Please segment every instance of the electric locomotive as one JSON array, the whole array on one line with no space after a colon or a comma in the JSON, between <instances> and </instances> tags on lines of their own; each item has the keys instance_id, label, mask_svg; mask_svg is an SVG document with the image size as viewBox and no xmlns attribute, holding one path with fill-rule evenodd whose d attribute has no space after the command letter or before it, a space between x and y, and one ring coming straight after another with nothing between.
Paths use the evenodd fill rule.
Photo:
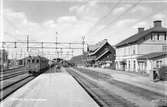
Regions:
<instances>
[{"instance_id":1,"label":"electric locomotive","mask_svg":"<svg viewBox=\"0 0 167 107\"><path fill-rule=\"evenodd\" d=\"M29 74L36 75L43 73L43 72L49 68L49 62L48 64L49 60L47 58L39 56L30 56L28 57L27 57L23 59L22 60L23 63L25 67L26 71L30 72L29 73Z\"/></svg>"}]
</instances>

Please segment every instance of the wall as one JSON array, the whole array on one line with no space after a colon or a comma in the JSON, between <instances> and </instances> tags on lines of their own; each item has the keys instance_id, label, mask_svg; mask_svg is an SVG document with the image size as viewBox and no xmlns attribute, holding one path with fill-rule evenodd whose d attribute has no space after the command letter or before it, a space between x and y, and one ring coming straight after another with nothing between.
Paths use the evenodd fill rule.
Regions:
<instances>
[{"instance_id":1,"label":"wall","mask_svg":"<svg viewBox=\"0 0 167 107\"><path fill-rule=\"evenodd\" d=\"M138 56L143 55L150 53L156 52L160 52L164 51L163 48L164 47L166 46L167 47L167 36L165 41L165 33L159 32L153 32L155 33L151 33L142 38L138 41L137 40L136 44L125 46L117 48L116 49L116 55L117 69L121 69L121 66L119 62L125 60L126 63L125 70L130 71L138 71L139 67L138 62L136 59ZM147 61L146 68L147 71L151 69L153 65L152 63L154 62L150 61ZM167 51L167 49L166 48L166 51ZM163 60L166 61L167 61L167 60ZM135 70L134 68L135 65ZM130 63L130 67L129 65Z\"/></svg>"},{"instance_id":2,"label":"wall","mask_svg":"<svg viewBox=\"0 0 167 107\"><path fill-rule=\"evenodd\" d=\"M167 40L164 40L165 34L163 33L154 32L156 33L151 33L145 37L145 38L140 40L139 42L138 49L138 54L146 54L154 52L162 52L163 50L163 46L167 46ZM158 38L158 34L159 36L159 41Z\"/></svg>"},{"instance_id":3,"label":"wall","mask_svg":"<svg viewBox=\"0 0 167 107\"><path fill-rule=\"evenodd\" d=\"M124 56L129 56L134 55L138 53L138 45L134 44L134 45L125 46L120 48L117 48L116 51L116 55L117 57Z\"/></svg>"}]
</instances>

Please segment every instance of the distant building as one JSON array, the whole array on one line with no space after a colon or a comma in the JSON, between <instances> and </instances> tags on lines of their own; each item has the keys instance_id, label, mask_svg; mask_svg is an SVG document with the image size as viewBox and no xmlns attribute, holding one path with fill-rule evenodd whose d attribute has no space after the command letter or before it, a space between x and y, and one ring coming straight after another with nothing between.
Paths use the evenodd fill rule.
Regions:
<instances>
[{"instance_id":1,"label":"distant building","mask_svg":"<svg viewBox=\"0 0 167 107\"><path fill-rule=\"evenodd\" d=\"M87 57L85 52L84 55L78 55L71 58L69 62L73 63L77 65L84 66L86 65L86 61Z\"/></svg>"},{"instance_id":2,"label":"distant building","mask_svg":"<svg viewBox=\"0 0 167 107\"><path fill-rule=\"evenodd\" d=\"M8 65L8 55L7 51L3 49L4 50L0 50L0 69L3 70L3 69L7 69Z\"/></svg>"},{"instance_id":3,"label":"distant building","mask_svg":"<svg viewBox=\"0 0 167 107\"><path fill-rule=\"evenodd\" d=\"M143 29L145 28L138 28L138 33L137 33L130 37L124 40L116 45L116 69L121 70L130 71L134 71L145 72L149 73L149 70L153 69L151 68L159 67L163 65L167 65L167 28L162 27L161 23L163 23L159 20L155 21L154 20L154 25L152 28L145 30Z\"/></svg>"},{"instance_id":4,"label":"distant building","mask_svg":"<svg viewBox=\"0 0 167 107\"><path fill-rule=\"evenodd\" d=\"M107 66L111 66L109 67L113 66L112 67L114 66L115 56L115 49L108 43L107 39L104 39L104 40L97 43L98 44L88 46L87 52L88 50L87 57L87 62L89 65L98 66L102 66L100 67Z\"/></svg>"}]
</instances>

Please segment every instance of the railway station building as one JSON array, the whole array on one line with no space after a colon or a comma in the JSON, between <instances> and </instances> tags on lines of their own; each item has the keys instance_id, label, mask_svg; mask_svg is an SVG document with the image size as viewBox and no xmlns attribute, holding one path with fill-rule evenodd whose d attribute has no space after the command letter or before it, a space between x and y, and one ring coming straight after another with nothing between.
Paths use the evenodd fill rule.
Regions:
<instances>
[{"instance_id":1,"label":"railway station building","mask_svg":"<svg viewBox=\"0 0 167 107\"><path fill-rule=\"evenodd\" d=\"M116 65L116 69L119 70L129 71L144 72L149 73L150 70L154 68L159 68L164 65L166 66L167 64L167 28L166 28L162 26L162 22L161 20L157 20L153 22L153 27L149 29L139 28L137 33L122 41L116 45L116 59L115 61Z\"/></svg>"},{"instance_id":2,"label":"railway station building","mask_svg":"<svg viewBox=\"0 0 167 107\"><path fill-rule=\"evenodd\" d=\"M99 42L94 45L88 45L87 50L87 64L91 66L106 67L114 67L115 55L115 49L108 43L107 39L105 39Z\"/></svg>"}]
</instances>

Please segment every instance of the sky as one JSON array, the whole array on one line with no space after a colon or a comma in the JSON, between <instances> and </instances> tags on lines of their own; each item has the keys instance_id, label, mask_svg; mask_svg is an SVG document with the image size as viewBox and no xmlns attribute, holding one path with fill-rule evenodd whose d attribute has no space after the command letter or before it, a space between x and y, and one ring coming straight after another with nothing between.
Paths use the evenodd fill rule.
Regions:
<instances>
[{"instance_id":1,"label":"sky","mask_svg":"<svg viewBox=\"0 0 167 107\"><path fill-rule=\"evenodd\" d=\"M74 42L79 41L80 43L84 35L87 44L93 44L98 42L104 39L108 39L108 40L111 45L115 45L125 39L131 36L136 33L138 27L144 27L146 30L153 26L153 20L162 20L163 27L167 27L167 0L3 0L3 5L1 6L3 9L3 28L4 32L3 41L11 41L26 40L26 35L29 35L32 41L56 41L56 35L59 42Z\"/></svg>"}]
</instances>

